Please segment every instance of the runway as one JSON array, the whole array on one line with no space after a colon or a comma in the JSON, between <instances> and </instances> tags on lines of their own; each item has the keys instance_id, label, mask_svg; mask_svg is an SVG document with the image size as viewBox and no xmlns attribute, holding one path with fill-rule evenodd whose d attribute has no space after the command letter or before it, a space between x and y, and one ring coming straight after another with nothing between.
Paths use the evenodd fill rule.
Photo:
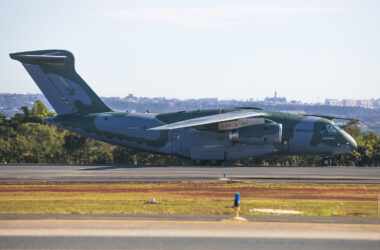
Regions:
<instances>
[{"instance_id":1,"label":"runway","mask_svg":"<svg viewBox=\"0 0 380 250\"><path fill-rule=\"evenodd\" d=\"M0 249L117 249L185 249L225 250L230 249L279 249L283 250L298 249L312 250L321 249L332 249L343 250L360 249L365 250L380 249L380 225L323 224L295 223L270 223L250 222L246 223L226 222L179 222L157 221L124 221L90 220L84 221L62 220L44 220L40 221L26 220L6 221L2 220L0 224Z\"/></svg>"},{"instance_id":2,"label":"runway","mask_svg":"<svg viewBox=\"0 0 380 250\"><path fill-rule=\"evenodd\" d=\"M76 249L91 250L106 249L110 250L117 249L135 250L139 249L150 250L176 250L180 249L185 250L201 249L206 250L229 250L234 249L249 250L253 249L272 250L292 250L296 249L311 250L333 249L336 250L378 250L380 247L380 242L363 240L326 240L320 239L316 240L310 239L306 240L288 239L283 239L247 238L243 239L237 238L216 238L176 237L158 237L154 238L144 237L83 237L40 237L23 236L19 237L0 237L0 249L32 250L45 249L55 250Z\"/></svg>"},{"instance_id":3,"label":"runway","mask_svg":"<svg viewBox=\"0 0 380 250\"><path fill-rule=\"evenodd\" d=\"M279 182L344 183L380 183L380 167L276 167L174 167L140 167L104 166L75 166L37 165L33 166L27 165L2 165L0 168L0 183L27 182L31 181L54 182L130 182L149 181L153 182L168 181L201 180L218 180L223 177L233 180L252 180L264 182Z\"/></svg>"}]
</instances>

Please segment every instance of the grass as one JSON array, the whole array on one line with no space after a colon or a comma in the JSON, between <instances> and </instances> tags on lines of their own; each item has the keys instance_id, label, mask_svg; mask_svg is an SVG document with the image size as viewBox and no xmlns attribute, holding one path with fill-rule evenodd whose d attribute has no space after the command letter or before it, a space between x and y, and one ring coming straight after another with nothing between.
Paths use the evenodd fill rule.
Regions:
<instances>
[{"instance_id":1,"label":"grass","mask_svg":"<svg viewBox=\"0 0 380 250\"><path fill-rule=\"evenodd\" d=\"M258 184L253 182L237 183L207 182L209 183L180 182L176 183L160 183L146 184L142 183L64 184L0 184L0 214L100 214L104 215L121 214L156 215L225 215L232 214L232 198L235 191L242 190L242 202L241 213L246 216L253 215L260 215L260 213L252 213L249 209L258 208L287 209L302 211L304 216L351 216L374 217L378 216L376 195L380 194L380 185L373 184L369 185L315 184ZM148 204L147 201L154 196L160 204ZM304 198L296 198L300 196Z\"/></svg>"}]
</instances>

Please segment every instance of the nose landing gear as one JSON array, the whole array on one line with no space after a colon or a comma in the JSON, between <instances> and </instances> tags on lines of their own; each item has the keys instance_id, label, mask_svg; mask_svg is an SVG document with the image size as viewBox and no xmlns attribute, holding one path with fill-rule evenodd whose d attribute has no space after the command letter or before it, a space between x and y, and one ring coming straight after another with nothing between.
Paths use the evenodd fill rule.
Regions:
<instances>
[{"instance_id":1,"label":"nose landing gear","mask_svg":"<svg viewBox=\"0 0 380 250\"><path fill-rule=\"evenodd\" d=\"M336 159L334 157L328 156L326 157L322 157L321 160L320 165L326 167L330 167L338 165L336 163Z\"/></svg>"}]
</instances>

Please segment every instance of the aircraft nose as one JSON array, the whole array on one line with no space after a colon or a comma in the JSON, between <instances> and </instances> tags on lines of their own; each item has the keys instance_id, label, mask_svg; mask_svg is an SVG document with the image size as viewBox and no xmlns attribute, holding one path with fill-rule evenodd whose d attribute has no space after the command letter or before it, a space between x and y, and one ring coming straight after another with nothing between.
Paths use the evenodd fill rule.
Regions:
<instances>
[{"instance_id":1,"label":"aircraft nose","mask_svg":"<svg viewBox=\"0 0 380 250\"><path fill-rule=\"evenodd\" d=\"M350 136L351 139L350 142L349 142L352 147L353 150L357 150L358 148L357 141L356 143L355 139Z\"/></svg>"},{"instance_id":2,"label":"aircraft nose","mask_svg":"<svg viewBox=\"0 0 380 250\"><path fill-rule=\"evenodd\" d=\"M350 147L353 150L351 151L356 150L357 150L358 146L357 143L353 137L345 131L343 130L341 130L342 134L345 139L347 143Z\"/></svg>"}]
</instances>

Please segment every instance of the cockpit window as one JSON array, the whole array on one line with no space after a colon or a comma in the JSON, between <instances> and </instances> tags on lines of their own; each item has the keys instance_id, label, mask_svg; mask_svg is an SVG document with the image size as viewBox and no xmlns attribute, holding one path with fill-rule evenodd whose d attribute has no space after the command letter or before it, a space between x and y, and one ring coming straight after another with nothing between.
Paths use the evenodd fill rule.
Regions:
<instances>
[{"instance_id":1,"label":"cockpit window","mask_svg":"<svg viewBox=\"0 0 380 250\"><path fill-rule=\"evenodd\" d=\"M321 128L321 135L324 136L333 136L337 134L338 132L338 131L334 126L330 124L326 124L325 126Z\"/></svg>"},{"instance_id":2,"label":"cockpit window","mask_svg":"<svg viewBox=\"0 0 380 250\"><path fill-rule=\"evenodd\" d=\"M331 134L337 134L338 132L336 128L332 125L328 124L326 127L328 132Z\"/></svg>"}]
</instances>

